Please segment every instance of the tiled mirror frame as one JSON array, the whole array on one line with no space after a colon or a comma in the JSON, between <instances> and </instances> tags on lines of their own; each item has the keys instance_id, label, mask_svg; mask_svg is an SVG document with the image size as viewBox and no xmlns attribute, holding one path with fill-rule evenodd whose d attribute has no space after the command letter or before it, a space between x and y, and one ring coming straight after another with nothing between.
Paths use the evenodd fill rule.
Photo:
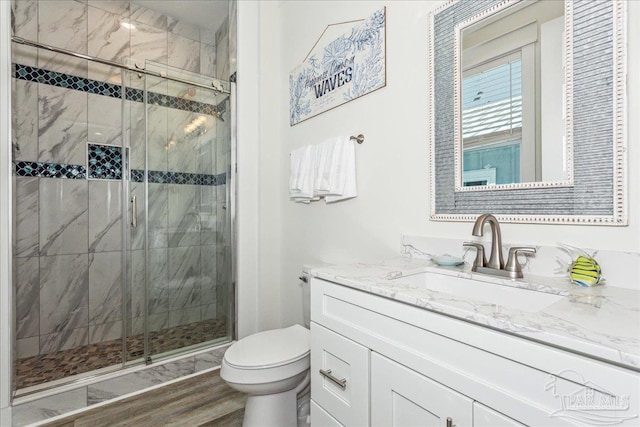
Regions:
<instances>
[{"instance_id":1,"label":"tiled mirror frame","mask_svg":"<svg viewBox=\"0 0 640 427\"><path fill-rule=\"evenodd\" d=\"M482 3L465 0L451 0L431 13L430 42L430 159L431 221L473 221L479 213L493 212L502 222L611 225L627 226L626 169L626 5L624 1L593 2L578 0L572 2L573 16L574 54L572 68L574 84L573 108L574 136L574 185L570 187L538 188L510 188L495 190L455 192L454 174L454 114L453 49L456 24L484 11L517 2L517 0L498 0ZM609 79L612 89L608 96L599 100L596 95L588 96L593 71L589 69L589 51L601 54L607 53L614 59L605 79ZM593 49L594 42L590 31L582 31L585 22L595 17L599 18L596 25L612 42L598 49ZM589 129L591 113L605 111L608 126L601 126L597 129ZM602 154L605 149L610 155L610 167L605 171L593 167L593 158ZM602 108L608 99L614 108ZM594 73L603 74L601 68Z\"/></svg>"}]
</instances>

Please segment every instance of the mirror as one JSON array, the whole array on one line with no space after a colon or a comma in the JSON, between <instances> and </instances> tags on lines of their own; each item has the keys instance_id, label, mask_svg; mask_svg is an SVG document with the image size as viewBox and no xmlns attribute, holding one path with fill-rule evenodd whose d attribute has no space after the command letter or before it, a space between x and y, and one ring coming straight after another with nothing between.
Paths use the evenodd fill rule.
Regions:
<instances>
[{"instance_id":1,"label":"mirror","mask_svg":"<svg viewBox=\"0 0 640 427\"><path fill-rule=\"evenodd\" d=\"M626 137L625 124L626 6L624 0L593 1L497 0L479 2L474 0L450 0L431 13L430 51L431 219L442 221L472 221L480 214L490 212L505 222L536 222L626 225L625 164ZM500 167L509 169L508 173L501 173ZM503 80L494 80L499 74Z\"/></svg>"},{"instance_id":2,"label":"mirror","mask_svg":"<svg viewBox=\"0 0 640 427\"><path fill-rule=\"evenodd\" d=\"M458 76L461 98L456 107L457 126L462 127L455 143L460 145L461 158L456 159L456 170L461 180L457 187L515 184L526 182L568 182L567 145L565 130L564 98L565 82L564 3L556 0L542 0L531 2L520 2L481 19L468 21L461 29L456 48L460 59Z\"/></svg>"}]
</instances>

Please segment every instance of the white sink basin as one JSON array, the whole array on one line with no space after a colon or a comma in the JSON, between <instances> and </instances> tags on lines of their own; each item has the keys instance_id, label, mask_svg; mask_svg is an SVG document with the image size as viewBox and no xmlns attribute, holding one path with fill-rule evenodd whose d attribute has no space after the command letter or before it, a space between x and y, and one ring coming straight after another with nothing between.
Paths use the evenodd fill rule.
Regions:
<instances>
[{"instance_id":1,"label":"white sink basin","mask_svg":"<svg viewBox=\"0 0 640 427\"><path fill-rule=\"evenodd\" d=\"M562 295L558 295L478 281L474 280L438 274L436 273L424 272L396 279L389 281L399 283L405 283L435 291L471 299L487 303L516 309L527 312L538 312L564 298Z\"/></svg>"}]
</instances>

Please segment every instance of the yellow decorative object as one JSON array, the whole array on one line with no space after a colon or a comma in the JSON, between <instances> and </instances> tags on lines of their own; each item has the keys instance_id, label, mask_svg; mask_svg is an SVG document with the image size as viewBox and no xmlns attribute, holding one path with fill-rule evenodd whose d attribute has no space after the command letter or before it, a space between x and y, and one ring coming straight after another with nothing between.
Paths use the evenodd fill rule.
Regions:
<instances>
[{"instance_id":1,"label":"yellow decorative object","mask_svg":"<svg viewBox=\"0 0 640 427\"><path fill-rule=\"evenodd\" d=\"M599 284L602 277L602 273L600 265L596 261L596 260L588 256L579 255L576 259L570 266L568 271L571 282L580 286L587 287L595 286Z\"/></svg>"}]
</instances>

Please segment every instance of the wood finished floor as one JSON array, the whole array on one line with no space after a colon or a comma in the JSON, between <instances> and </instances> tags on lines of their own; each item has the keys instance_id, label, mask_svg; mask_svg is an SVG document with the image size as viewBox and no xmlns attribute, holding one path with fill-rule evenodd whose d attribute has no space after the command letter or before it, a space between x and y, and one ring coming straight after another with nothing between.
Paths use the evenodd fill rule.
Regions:
<instances>
[{"instance_id":1,"label":"wood finished floor","mask_svg":"<svg viewBox=\"0 0 640 427\"><path fill-rule=\"evenodd\" d=\"M137 426L146 427L175 426L204 427L241 427L246 399L245 395L228 387L220 377L218 370L204 374L138 395L53 422L46 424L45 427L90 427Z\"/></svg>"}]
</instances>

